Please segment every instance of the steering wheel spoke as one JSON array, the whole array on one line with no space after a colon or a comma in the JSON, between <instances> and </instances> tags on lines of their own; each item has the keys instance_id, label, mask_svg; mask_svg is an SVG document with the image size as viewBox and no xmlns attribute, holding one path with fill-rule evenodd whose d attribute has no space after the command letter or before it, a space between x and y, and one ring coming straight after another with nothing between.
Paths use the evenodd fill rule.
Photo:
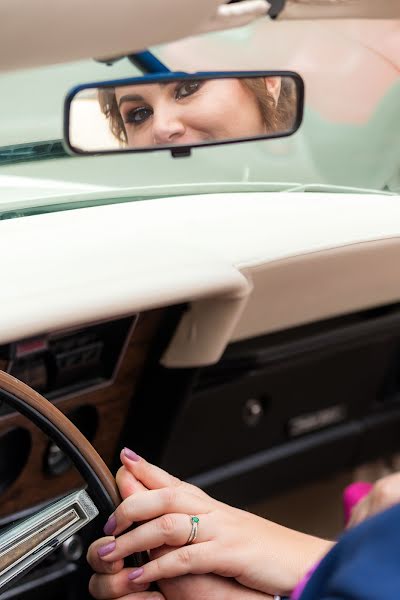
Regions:
<instances>
[{"instance_id":1,"label":"steering wheel spoke","mask_svg":"<svg viewBox=\"0 0 400 600\"><path fill-rule=\"evenodd\" d=\"M44 508L32 516L11 527L0 536L0 593L5 591L9 587L20 577L24 575L33 567L61 545L65 540L85 526L100 513L88 493L83 490L72 493Z\"/></svg>"}]
</instances>

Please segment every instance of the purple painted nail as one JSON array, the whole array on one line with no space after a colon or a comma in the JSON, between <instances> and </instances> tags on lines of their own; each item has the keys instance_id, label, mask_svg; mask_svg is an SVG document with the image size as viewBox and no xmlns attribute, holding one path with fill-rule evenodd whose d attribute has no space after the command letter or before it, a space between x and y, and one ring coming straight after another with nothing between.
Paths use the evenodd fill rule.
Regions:
<instances>
[{"instance_id":1,"label":"purple painted nail","mask_svg":"<svg viewBox=\"0 0 400 600\"><path fill-rule=\"evenodd\" d=\"M111 515L108 520L103 530L106 536L107 535L112 535L115 530L117 526L117 524L115 515Z\"/></svg>"},{"instance_id":2,"label":"purple painted nail","mask_svg":"<svg viewBox=\"0 0 400 600\"><path fill-rule=\"evenodd\" d=\"M99 547L97 551L100 558L101 558L109 554L115 550L116 546L116 542L114 541L107 544L100 547Z\"/></svg>"},{"instance_id":3,"label":"purple painted nail","mask_svg":"<svg viewBox=\"0 0 400 600\"><path fill-rule=\"evenodd\" d=\"M130 460L134 461L136 462L140 460L140 456L133 451L128 448L125 447L123 450L124 455Z\"/></svg>"},{"instance_id":4,"label":"purple painted nail","mask_svg":"<svg viewBox=\"0 0 400 600\"><path fill-rule=\"evenodd\" d=\"M144 570L142 567L131 571L128 575L128 579L132 581L138 578L143 574Z\"/></svg>"}]
</instances>

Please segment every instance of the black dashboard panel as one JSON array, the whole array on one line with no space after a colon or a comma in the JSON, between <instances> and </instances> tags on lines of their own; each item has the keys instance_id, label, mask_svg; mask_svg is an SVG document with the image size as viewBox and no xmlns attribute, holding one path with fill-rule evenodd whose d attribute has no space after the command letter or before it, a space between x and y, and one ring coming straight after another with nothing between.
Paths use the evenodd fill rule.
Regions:
<instances>
[{"instance_id":1,"label":"black dashboard panel","mask_svg":"<svg viewBox=\"0 0 400 600\"><path fill-rule=\"evenodd\" d=\"M392 452L400 449L400 306L392 305L231 344L217 365L194 370L172 370L160 369L158 375L143 393L149 406L158 406L164 429L159 431L159 446L150 448L143 439L143 451L168 470L203 487L218 497L235 504L246 504L260 500L276 492ZM145 411L138 398L138 411Z\"/></svg>"}]
</instances>

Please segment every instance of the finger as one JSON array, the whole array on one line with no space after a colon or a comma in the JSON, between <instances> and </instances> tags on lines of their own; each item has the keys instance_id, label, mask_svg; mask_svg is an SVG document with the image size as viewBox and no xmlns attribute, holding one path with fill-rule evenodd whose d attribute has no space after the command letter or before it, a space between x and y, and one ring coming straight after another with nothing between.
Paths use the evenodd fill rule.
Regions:
<instances>
[{"instance_id":1,"label":"finger","mask_svg":"<svg viewBox=\"0 0 400 600\"><path fill-rule=\"evenodd\" d=\"M216 529L213 523L213 515L199 515L200 520L199 524L193 524L190 516L186 514L168 514L160 517L138 527L131 531L120 536L116 539L114 544L108 544L104 546L104 551L101 547L96 550L102 557L104 561L118 561L130 555L135 552L142 552L155 549L164 546L174 547L186 545L191 534L197 529L197 533L195 542L200 543L208 541L212 539Z\"/></svg>"},{"instance_id":2,"label":"finger","mask_svg":"<svg viewBox=\"0 0 400 600\"><path fill-rule=\"evenodd\" d=\"M101 574L96 574L91 577L89 584L89 591L92 596L98 600L110 600L116 598L120 598L133 592L142 592L148 589L148 584L139 583L129 580L128 576L131 569L122 569L119 573L111 575Z\"/></svg>"},{"instance_id":3,"label":"finger","mask_svg":"<svg viewBox=\"0 0 400 600\"><path fill-rule=\"evenodd\" d=\"M124 448L121 452L120 457L123 464L130 473L148 489L159 489L165 487L176 487L180 486L194 494L203 497L209 497L207 494L197 487L182 481L166 472L162 469L148 462L128 448Z\"/></svg>"},{"instance_id":4,"label":"finger","mask_svg":"<svg viewBox=\"0 0 400 600\"><path fill-rule=\"evenodd\" d=\"M184 490L179 488L164 488L157 490L151 490L138 493L125 499L110 517L105 526L104 531L106 535L117 535L124 531L134 523L146 521L170 513L205 514L211 511L213 507L210 501L206 498L201 498L191 494Z\"/></svg>"},{"instance_id":5,"label":"finger","mask_svg":"<svg viewBox=\"0 0 400 600\"><path fill-rule=\"evenodd\" d=\"M164 487L169 487L181 485L181 481L177 478L158 467L148 462L144 459L128 448L124 448L120 455L121 461L127 468L147 489L158 489Z\"/></svg>"},{"instance_id":6,"label":"finger","mask_svg":"<svg viewBox=\"0 0 400 600\"><path fill-rule=\"evenodd\" d=\"M179 548L151 561L139 568L130 571L127 576L129 580L138 583L149 583L160 580L173 578L189 574L203 574L218 571L220 566L216 557L216 551L213 541L200 544L196 544ZM226 572L226 576L232 576L230 573Z\"/></svg>"},{"instance_id":7,"label":"finger","mask_svg":"<svg viewBox=\"0 0 400 600\"><path fill-rule=\"evenodd\" d=\"M133 473L128 470L125 466L121 466L116 475L116 482L120 492L122 499L124 499L141 491L145 491L147 488L135 477Z\"/></svg>"},{"instance_id":8,"label":"finger","mask_svg":"<svg viewBox=\"0 0 400 600\"><path fill-rule=\"evenodd\" d=\"M98 552L101 547L109 546L115 543L115 537L109 536L97 540L90 545L87 554L87 560L93 571L100 574L113 574L122 570L124 565L123 560L109 561L106 562L102 560Z\"/></svg>"}]
</instances>

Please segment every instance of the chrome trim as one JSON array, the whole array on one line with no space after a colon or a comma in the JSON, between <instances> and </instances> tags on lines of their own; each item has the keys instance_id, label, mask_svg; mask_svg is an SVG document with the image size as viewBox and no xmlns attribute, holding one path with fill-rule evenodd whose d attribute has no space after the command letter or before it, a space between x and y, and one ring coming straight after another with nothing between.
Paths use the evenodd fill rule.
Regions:
<instances>
[{"instance_id":1,"label":"chrome trim","mask_svg":"<svg viewBox=\"0 0 400 600\"><path fill-rule=\"evenodd\" d=\"M18 578L24 575L37 563L56 549L67 539L86 525L96 517L99 511L85 490L79 490L53 503L27 519L8 529L0 536L0 591L2 592L6 589Z\"/></svg>"}]
</instances>

